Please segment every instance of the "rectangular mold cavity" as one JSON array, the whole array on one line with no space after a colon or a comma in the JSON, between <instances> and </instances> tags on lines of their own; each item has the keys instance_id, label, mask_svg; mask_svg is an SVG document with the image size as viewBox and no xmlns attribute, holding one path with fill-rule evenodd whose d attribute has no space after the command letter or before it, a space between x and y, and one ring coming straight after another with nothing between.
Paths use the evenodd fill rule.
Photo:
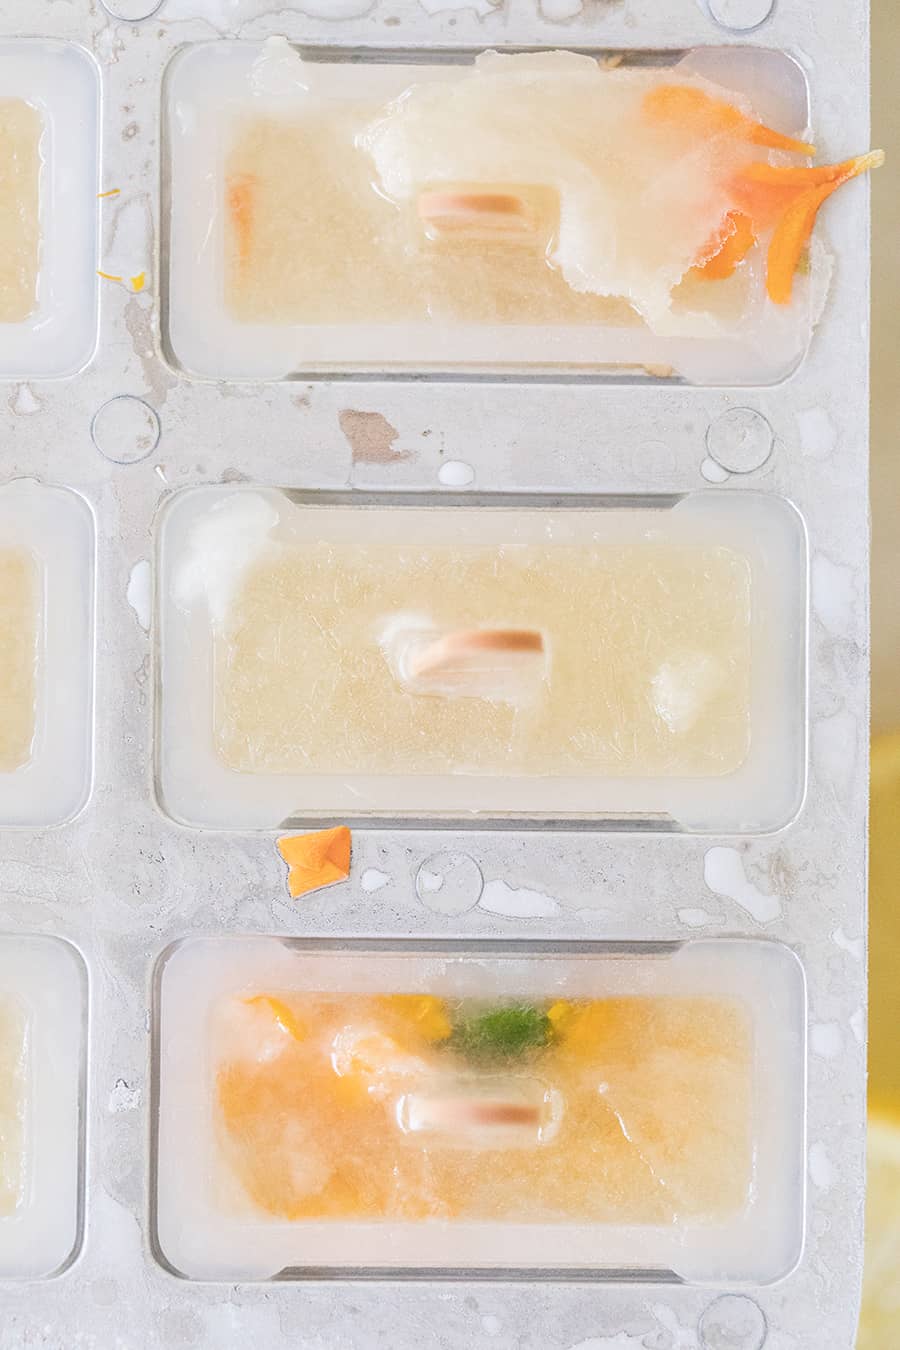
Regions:
<instances>
[{"instance_id":1,"label":"rectangular mold cavity","mask_svg":"<svg viewBox=\"0 0 900 1350\"><path fill-rule=\"evenodd\" d=\"M99 71L87 51L75 44L47 39L18 38L0 41L0 142L5 167L0 172L0 379L59 378L77 373L90 359L96 342L98 307L97 295L99 132Z\"/></svg>"},{"instance_id":2,"label":"rectangular mold cavity","mask_svg":"<svg viewBox=\"0 0 900 1350\"><path fill-rule=\"evenodd\" d=\"M531 943L320 942L257 936L189 938L169 948L158 962L154 993L152 1239L157 1259L184 1278L234 1281L316 1277L472 1276L767 1283L787 1275L799 1259L803 1239L806 997L802 967L789 948L768 941L720 939L667 946L580 944L567 950Z\"/></svg>"},{"instance_id":3,"label":"rectangular mold cavity","mask_svg":"<svg viewBox=\"0 0 900 1350\"><path fill-rule=\"evenodd\" d=\"M167 276L163 333L169 361L194 376L217 379L277 379L324 374L648 377L704 384L765 385L784 379L802 360L827 289L831 261L816 237L808 276L797 276L790 305L773 304L764 293L764 236L728 278L683 278L736 218L719 148L706 169L712 182L670 202L665 192L687 192L688 176L672 174L672 158L681 153L700 163L693 141L679 150L669 143L671 124L650 135L642 99L652 86L671 80L714 98L731 100L783 134L803 135L810 118L806 76L791 56L768 49L713 47L684 52L492 54L476 75L474 51L393 52L293 49L281 38L263 45L229 40L186 47L173 58L164 82L163 254ZM628 185L641 183L638 161L647 180L655 228L640 230L629 215ZM529 87L519 83L498 60L530 63ZM383 120L389 104L415 84L399 121ZM734 142L735 165L771 153ZM598 144L606 148L589 183L583 169ZM594 148L583 141L586 124L600 127ZM476 89L467 104L459 99L466 80ZM545 83L554 61L560 64L555 87Z\"/></svg>"},{"instance_id":4,"label":"rectangular mold cavity","mask_svg":"<svg viewBox=\"0 0 900 1350\"><path fill-rule=\"evenodd\" d=\"M0 486L0 761L0 825L43 826L63 823L76 815L88 798L92 773L95 537L93 517L87 502L72 490L19 478Z\"/></svg>"},{"instance_id":5,"label":"rectangular mold cavity","mask_svg":"<svg viewBox=\"0 0 900 1350\"><path fill-rule=\"evenodd\" d=\"M82 1240L84 1179L85 1067L87 1032L87 972L79 952L65 940L41 935L0 934L0 1279L42 1279L61 1273L76 1257Z\"/></svg>"},{"instance_id":6,"label":"rectangular mold cavity","mask_svg":"<svg viewBox=\"0 0 900 1350\"><path fill-rule=\"evenodd\" d=\"M231 484L190 489L172 496L159 521L157 582L157 793L164 810L182 823L217 828L263 828L338 820L370 824L600 825L712 832L770 832L788 823L801 806L805 781L806 536L800 516L786 500L754 492L705 491L678 498L500 497L303 493Z\"/></svg>"}]
</instances>

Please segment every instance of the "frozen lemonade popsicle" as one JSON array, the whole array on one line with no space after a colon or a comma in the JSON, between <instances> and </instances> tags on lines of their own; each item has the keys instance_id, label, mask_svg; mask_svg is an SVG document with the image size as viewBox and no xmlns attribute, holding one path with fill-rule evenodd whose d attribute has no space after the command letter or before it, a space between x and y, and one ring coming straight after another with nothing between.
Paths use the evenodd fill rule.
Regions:
<instances>
[{"instance_id":1,"label":"frozen lemonade popsicle","mask_svg":"<svg viewBox=\"0 0 900 1350\"><path fill-rule=\"evenodd\" d=\"M819 208L842 183L882 161L878 152L833 165L811 165L815 146L763 124L748 101L699 76L665 69L607 66L591 57L567 52L509 55L486 52L470 67L445 68L387 101L326 97L299 57L284 46L260 58L280 63L281 78L292 91L282 113L250 112L232 135L223 188L227 218L225 293L232 316L253 323L407 322L425 319L517 324L642 323L659 336L702 336L744 323L762 303L789 307L798 271L808 270L807 251Z\"/></svg>"}]
</instances>

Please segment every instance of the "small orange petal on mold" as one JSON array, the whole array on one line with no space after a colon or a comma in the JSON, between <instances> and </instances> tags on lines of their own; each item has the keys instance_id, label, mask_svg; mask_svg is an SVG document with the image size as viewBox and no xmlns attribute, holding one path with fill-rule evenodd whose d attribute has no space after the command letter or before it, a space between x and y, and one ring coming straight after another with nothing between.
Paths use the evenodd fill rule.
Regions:
<instances>
[{"instance_id":1,"label":"small orange petal on mold","mask_svg":"<svg viewBox=\"0 0 900 1350\"><path fill-rule=\"evenodd\" d=\"M144 272L140 272L130 278L132 287L135 293L138 293L143 290L146 280L146 276Z\"/></svg>"},{"instance_id":2,"label":"small orange petal on mold","mask_svg":"<svg viewBox=\"0 0 900 1350\"><path fill-rule=\"evenodd\" d=\"M101 270L97 270L97 275L102 278L115 282L122 282L124 278L120 275L116 275L107 273Z\"/></svg>"},{"instance_id":3,"label":"small orange petal on mold","mask_svg":"<svg viewBox=\"0 0 900 1350\"><path fill-rule=\"evenodd\" d=\"M120 194L121 190L117 188L103 192L97 194L99 200L115 196Z\"/></svg>"},{"instance_id":4,"label":"small orange petal on mold","mask_svg":"<svg viewBox=\"0 0 900 1350\"><path fill-rule=\"evenodd\" d=\"M303 835L285 836L277 841L278 852L288 865L288 887L290 895L294 897L346 880L350 874L351 832L345 825Z\"/></svg>"}]
</instances>

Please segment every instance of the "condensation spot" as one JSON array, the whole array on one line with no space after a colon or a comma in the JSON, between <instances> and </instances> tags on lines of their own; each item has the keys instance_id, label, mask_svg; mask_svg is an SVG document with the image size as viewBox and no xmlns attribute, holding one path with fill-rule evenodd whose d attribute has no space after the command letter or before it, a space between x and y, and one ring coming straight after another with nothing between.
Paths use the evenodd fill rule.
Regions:
<instances>
[{"instance_id":1,"label":"condensation spot","mask_svg":"<svg viewBox=\"0 0 900 1350\"><path fill-rule=\"evenodd\" d=\"M467 854L449 852L433 855L425 861L418 870L416 878L416 894L424 906L433 912L449 916L465 913L477 905L483 889L483 878L479 865Z\"/></svg>"},{"instance_id":2,"label":"condensation spot","mask_svg":"<svg viewBox=\"0 0 900 1350\"><path fill-rule=\"evenodd\" d=\"M150 630L152 607L152 573L150 560L140 559L131 569L126 591L126 599L133 611L140 627L146 632Z\"/></svg>"},{"instance_id":3,"label":"condensation spot","mask_svg":"<svg viewBox=\"0 0 900 1350\"><path fill-rule=\"evenodd\" d=\"M678 917L680 922L689 927L694 928L723 924L725 920L722 914L713 914L701 908L683 908L678 910Z\"/></svg>"},{"instance_id":4,"label":"condensation spot","mask_svg":"<svg viewBox=\"0 0 900 1350\"><path fill-rule=\"evenodd\" d=\"M466 462L455 460L448 460L441 464L438 474L438 479L443 487L464 488L470 486L474 481L475 475L473 467Z\"/></svg>"},{"instance_id":5,"label":"condensation spot","mask_svg":"<svg viewBox=\"0 0 900 1350\"><path fill-rule=\"evenodd\" d=\"M810 1031L810 1045L813 1053L822 1058L829 1060L838 1059L844 1048L844 1040L840 1027L834 1022L812 1024Z\"/></svg>"},{"instance_id":6,"label":"condensation spot","mask_svg":"<svg viewBox=\"0 0 900 1350\"><path fill-rule=\"evenodd\" d=\"M781 916L783 905L782 898L776 894L765 894L747 879L742 858L739 852L734 848L719 846L707 850L704 860L704 878L707 886L715 893L730 899L749 914L759 924L769 923Z\"/></svg>"},{"instance_id":7,"label":"condensation spot","mask_svg":"<svg viewBox=\"0 0 900 1350\"><path fill-rule=\"evenodd\" d=\"M529 919L556 916L560 910L560 905L556 900L542 893L525 888L512 887L502 880L497 879L487 882L484 886L478 906L488 912L506 917Z\"/></svg>"},{"instance_id":8,"label":"condensation spot","mask_svg":"<svg viewBox=\"0 0 900 1350\"><path fill-rule=\"evenodd\" d=\"M829 1190L835 1181L835 1169L823 1144L816 1142L811 1145L809 1151L809 1175L814 1185L821 1190Z\"/></svg>"},{"instance_id":9,"label":"condensation spot","mask_svg":"<svg viewBox=\"0 0 900 1350\"><path fill-rule=\"evenodd\" d=\"M373 893L381 889L389 883L391 879L390 874L384 872L374 868L364 870L360 881L361 889L367 893Z\"/></svg>"}]
</instances>

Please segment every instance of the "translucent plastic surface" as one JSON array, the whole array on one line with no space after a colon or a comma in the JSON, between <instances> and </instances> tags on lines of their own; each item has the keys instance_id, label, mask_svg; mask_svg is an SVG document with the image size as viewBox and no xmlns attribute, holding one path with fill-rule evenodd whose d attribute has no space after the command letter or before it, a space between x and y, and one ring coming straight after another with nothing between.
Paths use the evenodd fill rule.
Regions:
<instances>
[{"instance_id":1,"label":"translucent plastic surface","mask_svg":"<svg viewBox=\"0 0 900 1350\"><path fill-rule=\"evenodd\" d=\"M802 792L803 531L788 505L758 496L708 495L628 506L444 506L427 498L373 506L319 505L249 489L197 491L176 500L163 520L161 586L162 694L160 788L167 809L197 824L275 824L295 814L487 815L556 818L663 813L688 829L773 827L791 816Z\"/></svg>"},{"instance_id":2,"label":"translucent plastic surface","mask_svg":"<svg viewBox=\"0 0 900 1350\"><path fill-rule=\"evenodd\" d=\"M747 193L741 186L748 164L793 163L809 149L794 138L808 118L800 67L777 53L697 52L663 62L611 61L569 52L449 58L437 53L363 60L306 59L278 38L263 46L217 43L188 49L176 58L167 78L170 183L168 333L173 360L199 376L272 378L330 369L455 371L664 371L700 382L770 383L789 373L805 350L831 271L819 248L786 305L766 295L766 243L772 222L738 246Z\"/></svg>"},{"instance_id":3,"label":"translucent plastic surface","mask_svg":"<svg viewBox=\"0 0 900 1350\"><path fill-rule=\"evenodd\" d=\"M0 1278L38 1279L59 1273L76 1256L82 1229L84 1126L84 1076L87 1008L85 967L79 954L67 943L52 937L0 934Z\"/></svg>"},{"instance_id":4,"label":"translucent plastic surface","mask_svg":"<svg viewBox=\"0 0 900 1350\"><path fill-rule=\"evenodd\" d=\"M798 1256L802 1215L802 1072L805 1012L801 968L786 949L768 943L697 943L657 953L587 949L571 955L523 945L465 950L360 943L341 950L264 938L189 941L166 954L158 974L157 1236L162 1257L185 1274L227 1279L273 1276L287 1268L535 1268L567 1272L624 1268L670 1270L686 1279L769 1280L785 1273Z\"/></svg>"}]
</instances>

